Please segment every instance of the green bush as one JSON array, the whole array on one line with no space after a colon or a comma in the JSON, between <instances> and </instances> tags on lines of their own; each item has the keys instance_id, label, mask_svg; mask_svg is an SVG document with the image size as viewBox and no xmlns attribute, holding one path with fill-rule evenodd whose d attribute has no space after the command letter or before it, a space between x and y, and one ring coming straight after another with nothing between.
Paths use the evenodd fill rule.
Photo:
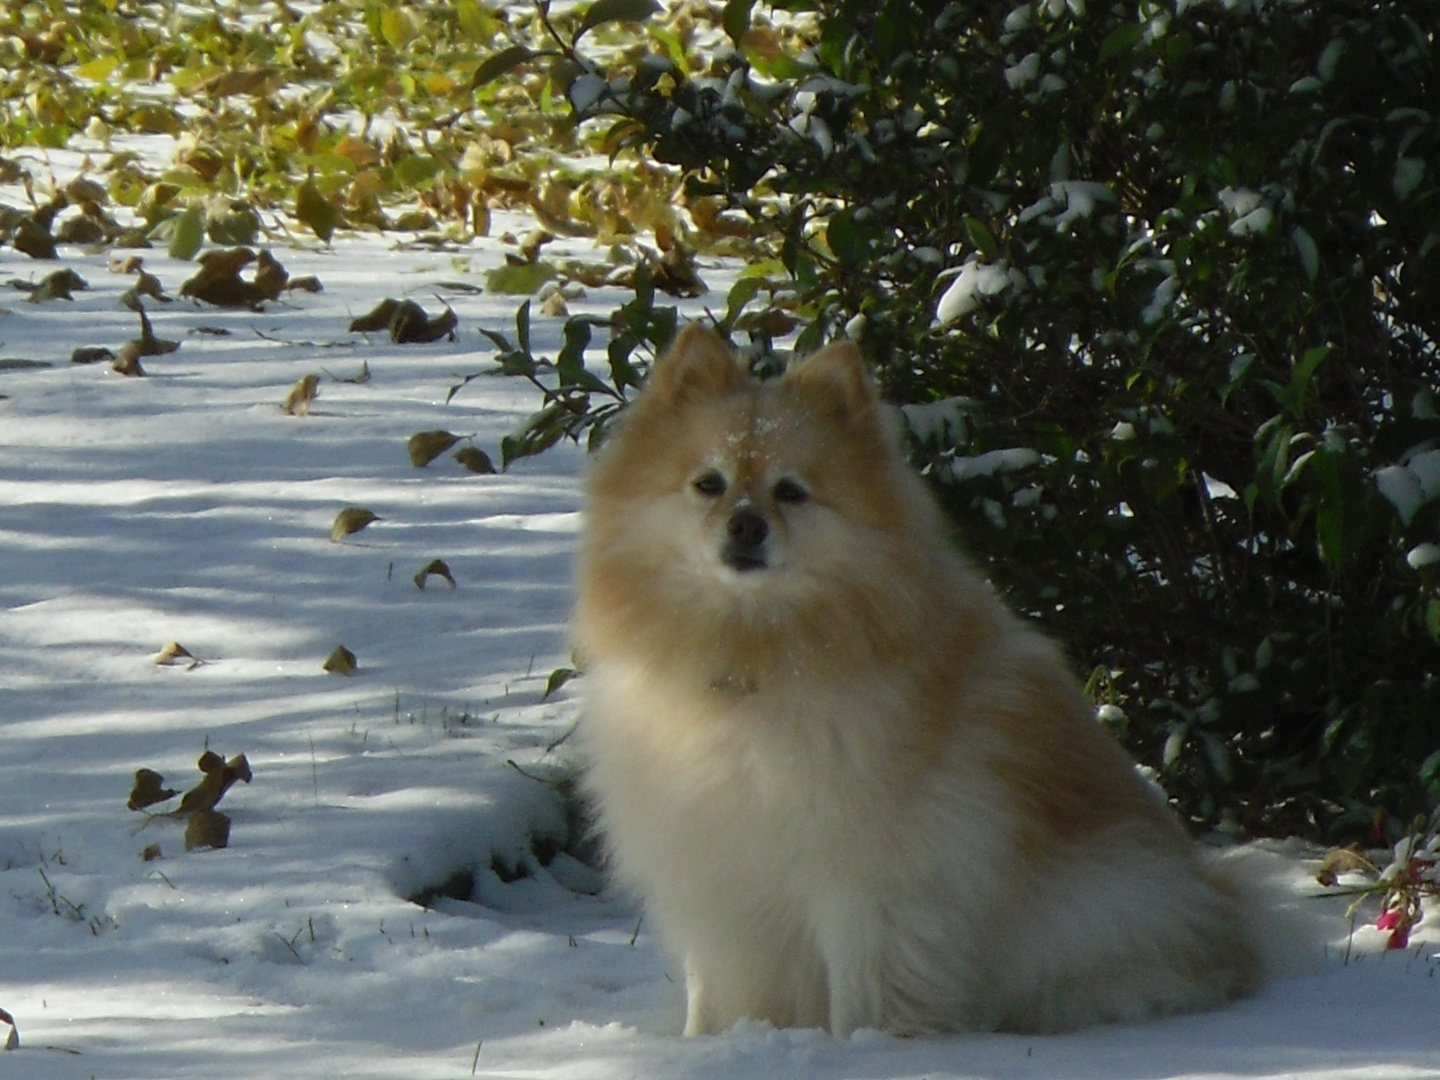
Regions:
<instances>
[{"instance_id":1,"label":"green bush","mask_svg":"<svg viewBox=\"0 0 1440 1080\"><path fill-rule=\"evenodd\" d=\"M1440 418L1434 398L1440 358L1440 94L1433 42L1440 1L1035 2L999 5L923 0L788 0L771 8L728 0L710 48L655 49L604 64L569 53L571 93L580 121L605 128L606 143L682 168L690 195L748 215L762 250L782 262L804 349L846 328L874 357L887 395L909 406L917 456L992 579L1069 647L1106 699L1124 707L1124 737L1195 821L1259 831L1340 834L1411 816L1440 795ZM725 327L759 290L749 277L733 293Z\"/></svg>"}]
</instances>

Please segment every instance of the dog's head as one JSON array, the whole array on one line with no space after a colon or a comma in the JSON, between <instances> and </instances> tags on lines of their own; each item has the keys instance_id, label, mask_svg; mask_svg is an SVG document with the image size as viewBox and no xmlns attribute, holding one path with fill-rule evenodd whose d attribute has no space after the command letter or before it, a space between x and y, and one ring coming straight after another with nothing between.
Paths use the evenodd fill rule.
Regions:
<instances>
[{"instance_id":1,"label":"dog's head","mask_svg":"<svg viewBox=\"0 0 1440 1080\"><path fill-rule=\"evenodd\" d=\"M732 592L755 592L774 602L841 572L850 573L884 535L904 526L907 486L895 473L907 471L894 448L874 383L858 350L849 343L835 344L792 366L782 378L762 383L750 378L745 365L716 334L692 325L656 363L646 386L591 472L588 528L594 548L648 578Z\"/></svg>"}]
</instances>

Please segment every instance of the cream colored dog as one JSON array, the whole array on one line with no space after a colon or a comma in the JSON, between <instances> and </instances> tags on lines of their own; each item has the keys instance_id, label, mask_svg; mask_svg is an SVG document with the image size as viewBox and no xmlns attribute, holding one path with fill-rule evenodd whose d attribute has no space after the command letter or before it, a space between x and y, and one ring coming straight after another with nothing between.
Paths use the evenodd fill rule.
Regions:
<instances>
[{"instance_id":1,"label":"cream colored dog","mask_svg":"<svg viewBox=\"0 0 1440 1080\"><path fill-rule=\"evenodd\" d=\"M1164 803L1100 726L1053 645L1008 610L953 547L938 511L901 453L857 349L832 345L769 383L756 383L719 338L691 326L665 356L591 471L574 630L589 689L580 729L589 758L588 782L619 879L641 895L662 939L685 964L688 1034L716 1032L747 1016L782 1026L823 1026L839 1037L865 1026L906 1034L979 1029L1046 1032L1217 1006L1257 986L1262 963L1237 889L1183 834Z\"/></svg>"}]
</instances>

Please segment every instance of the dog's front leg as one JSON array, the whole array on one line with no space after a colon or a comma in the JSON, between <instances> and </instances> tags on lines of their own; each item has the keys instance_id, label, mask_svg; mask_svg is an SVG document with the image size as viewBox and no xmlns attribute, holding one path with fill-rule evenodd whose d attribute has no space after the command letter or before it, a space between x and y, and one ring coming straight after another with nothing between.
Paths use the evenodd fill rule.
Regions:
<instances>
[{"instance_id":1,"label":"dog's front leg","mask_svg":"<svg viewBox=\"0 0 1440 1080\"><path fill-rule=\"evenodd\" d=\"M828 1029L836 1038L847 1038L857 1029L883 1027L884 983L882 965L884 915L872 900L853 895L827 898L818 908L815 932L828 984Z\"/></svg>"},{"instance_id":2,"label":"dog's front leg","mask_svg":"<svg viewBox=\"0 0 1440 1080\"><path fill-rule=\"evenodd\" d=\"M685 959L686 1015L684 1034L690 1036L712 1033L717 1029L709 1013L705 987L693 954L688 954Z\"/></svg>"}]
</instances>

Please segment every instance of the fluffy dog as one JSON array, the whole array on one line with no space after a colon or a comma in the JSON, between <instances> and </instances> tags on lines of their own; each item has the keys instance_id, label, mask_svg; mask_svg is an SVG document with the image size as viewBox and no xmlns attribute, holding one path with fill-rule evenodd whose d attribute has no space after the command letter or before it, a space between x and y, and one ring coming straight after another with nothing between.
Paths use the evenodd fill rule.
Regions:
<instances>
[{"instance_id":1,"label":"fluffy dog","mask_svg":"<svg viewBox=\"0 0 1440 1080\"><path fill-rule=\"evenodd\" d=\"M581 729L592 795L617 877L641 896L663 942L685 966L687 1034L719 1032L743 1017L846 1034L862 1027L907 1033L989 1030L1047 1032L1218 1006L1257 985L1262 961L1240 890L1190 843L1159 796L1096 721L1056 648L1003 604L952 545L937 507L907 462L861 356L851 344L835 344L762 384L712 332L690 326L663 357L589 473L574 630L588 685Z\"/></svg>"}]
</instances>

